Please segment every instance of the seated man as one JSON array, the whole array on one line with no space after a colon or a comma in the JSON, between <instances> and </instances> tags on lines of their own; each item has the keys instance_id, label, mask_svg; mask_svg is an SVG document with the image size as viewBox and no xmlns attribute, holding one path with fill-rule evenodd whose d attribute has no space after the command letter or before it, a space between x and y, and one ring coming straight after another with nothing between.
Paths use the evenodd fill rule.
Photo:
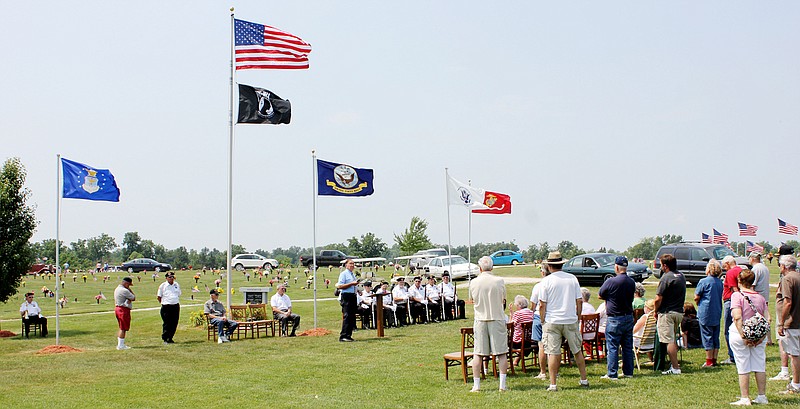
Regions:
<instances>
[{"instance_id":1,"label":"seated man","mask_svg":"<svg viewBox=\"0 0 800 409\"><path fill-rule=\"evenodd\" d=\"M405 285L405 281L404 277L398 277L395 285L392 291L392 295L393 301L396 306L395 317L396 315L396 325L400 327L404 326L407 322L408 305L409 301L409 295Z\"/></svg>"},{"instance_id":2,"label":"seated man","mask_svg":"<svg viewBox=\"0 0 800 409\"><path fill-rule=\"evenodd\" d=\"M371 328L372 313L373 309L372 307L374 300L373 294L371 288L372 284L370 281L366 281L363 285L363 289L357 296L358 303L357 314L361 317L362 329Z\"/></svg>"},{"instance_id":3,"label":"seated man","mask_svg":"<svg viewBox=\"0 0 800 409\"><path fill-rule=\"evenodd\" d=\"M439 289L436 283L436 279L433 275L428 278L428 283L425 288L425 294L427 298L430 317L432 322L437 322L441 320L442 312L441 305L441 298Z\"/></svg>"},{"instance_id":4,"label":"seated man","mask_svg":"<svg viewBox=\"0 0 800 409\"><path fill-rule=\"evenodd\" d=\"M409 295L410 311L412 319L412 323L427 323L427 301L424 292L424 287L421 286L421 277L414 277L413 283L408 292Z\"/></svg>"},{"instance_id":5,"label":"seated man","mask_svg":"<svg viewBox=\"0 0 800 409\"><path fill-rule=\"evenodd\" d=\"M25 294L26 301L21 304L20 312L24 326L25 337L28 338L31 324L41 324L41 329L40 336L44 337L48 334L47 325L47 319L41 314L41 310L36 301L34 301L34 292L29 292Z\"/></svg>"},{"instance_id":6,"label":"seated man","mask_svg":"<svg viewBox=\"0 0 800 409\"><path fill-rule=\"evenodd\" d=\"M446 320L450 320L454 319L453 312L456 307L458 310L457 318L461 319L465 319L465 302L457 298L456 290L454 284L450 282L450 274L445 272L442 276L443 281L440 287L441 293L444 299L445 317Z\"/></svg>"},{"instance_id":7,"label":"seated man","mask_svg":"<svg viewBox=\"0 0 800 409\"><path fill-rule=\"evenodd\" d=\"M223 304L218 301L219 293L215 290L210 290L210 299L204 305L204 312L208 315L211 324L217 326L218 332L218 343L230 342L229 338L238 325L238 322L231 320L226 317L226 310Z\"/></svg>"},{"instance_id":8,"label":"seated man","mask_svg":"<svg viewBox=\"0 0 800 409\"><path fill-rule=\"evenodd\" d=\"M296 336L295 332L299 325L300 321L300 316L296 314L292 313L292 306L291 301L288 295L286 295L286 287L284 284L280 284L277 288L277 293L271 297L270 303L272 308L274 319L279 321L281 333L285 335L287 334L289 320L293 323L291 334L289 334L290 338Z\"/></svg>"},{"instance_id":9,"label":"seated man","mask_svg":"<svg viewBox=\"0 0 800 409\"><path fill-rule=\"evenodd\" d=\"M397 307L394 303L391 293L388 289L388 283L385 281L383 281L380 288L376 290L375 294L387 294L382 297L383 312L384 318L384 326L389 327L393 327L397 326L396 311Z\"/></svg>"}]
</instances>

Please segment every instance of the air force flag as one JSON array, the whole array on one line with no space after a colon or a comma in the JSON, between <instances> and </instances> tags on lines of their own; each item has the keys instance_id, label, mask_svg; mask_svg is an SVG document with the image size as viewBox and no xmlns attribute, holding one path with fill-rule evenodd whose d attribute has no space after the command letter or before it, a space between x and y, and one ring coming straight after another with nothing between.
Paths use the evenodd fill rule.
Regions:
<instances>
[{"instance_id":1,"label":"air force flag","mask_svg":"<svg viewBox=\"0 0 800 409\"><path fill-rule=\"evenodd\" d=\"M62 158L63 182L63 198L70 198L91 200L119 202L120 192L116 184L114 177L109 170L103 169L96 169L83 164Z\"/></svg>"},{"instance_id":2,"label":"air force flag","mask_svg":"<svg viewBox=\"0 0 800 409\"><path fill-rule=\"evenodd\" d=\"M367 196L373 194L373 170L356 168L348 165L324 161L317 159L318 185L318 195L343 196Z\"/></svg>"}]
</instances>

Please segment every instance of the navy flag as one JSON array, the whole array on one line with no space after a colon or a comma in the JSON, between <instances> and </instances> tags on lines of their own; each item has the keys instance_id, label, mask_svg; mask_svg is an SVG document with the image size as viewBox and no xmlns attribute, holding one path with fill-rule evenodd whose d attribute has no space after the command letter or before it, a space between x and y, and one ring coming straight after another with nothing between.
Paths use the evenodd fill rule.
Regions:
<instances>
[{"instance_id":1,"label":"navy flag","mask_svg":"<svg viewBox=\"0 0 800 409\"><path fill-rule=\"evenodd\" d=\"M343 196L367 196L373 194L373 170L356 168L348 165L324 161L317 159L318 185L318 195Z\"/></svg>"},{"instance_id":2,"label":"navy flag","mask_svg":"<svg viewBox=\"0 0 800 409\"><path fill-rule=\"evenodd\" d=\"M289 124L291 119L291 105L288 100L284 100L270 91L265 89L253 87L247 85L239 84L239 102L238 123L277 124Z\"/></svg>"},{"instance_id":3,"label":"navy flag","mask_svg":"<svg viewBox=\"0 0 800 409\"><path fill-rule=\"evenodd\" d=\"M119 202L120 191L117 186L114 177L109 170L93 168L89 166L62 158L63 182L63 198L69 198L91 200Z\"/></svg>"}]
</instances>

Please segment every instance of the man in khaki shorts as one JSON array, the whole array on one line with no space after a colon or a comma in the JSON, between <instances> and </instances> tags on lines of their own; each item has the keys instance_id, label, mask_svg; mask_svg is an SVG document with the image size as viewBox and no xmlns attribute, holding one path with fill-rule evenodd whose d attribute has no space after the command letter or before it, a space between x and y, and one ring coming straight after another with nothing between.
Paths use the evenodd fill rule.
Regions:
<instances>
[{"instance_id":1,"label":"man in khaki shorts","mask_svg":"<svg viewBox=\"0 0 800 409\"><path fill-rule=\"evenodd\" d=\"M800 274L797 270L797 259L791 255L782 255L779 260L781 271L784 275L780 283L779 292L783 295L779 302L780 314L777 318L777 329L783 351L790 356L792 369L791 379L785 390L778 393L792 395L800 395Z\"/></svg>"},{"instance_id":2,"label":"man in khaki shorts","mask_svg":"<svg viewBox=\"0 0 800 409\"><path fill-rule=\"evenodd\" d=\"M563 340L567 340L570 350L573 354L580 373L580 386L588 388L589 385L583 353L579 319L583 300L579 283L575 276L561 271L562 265L568 261L561 256L559 251L549 253L548 258L541 263L550 273L539 283L539 309L543 333L542 338L545 351L548 357L548 364L550 379L550 384L546 391L558 391L556 382L561 360L561 347Z\"/></svg>"},{"instance_id":3,"label":"man in khaki shorts","mask_svg":"<svg viewBox=\"0 0 800 409\"><path fill-rule=\"evenodd\" d=\"M683 305L685 300L686 286L685 276L677 270L677 261L673 255L666 254L661 257L662 274L657 289L655 300L655 308L658 317L657 330L660 342L668 344L667 350L671 364L671 368L661 374L668 375L681 373L677 355L678 347L675 335L679 330L683 315Z\"/></svg>"},{"instance_id":4,"label":"man in khaki shorts","mask_svg":"<svg viewBox=\"0 0 800 409\"><path fill-rule=\"evenodd\" d=\"M506 378L507 364L508 342L504 307L506 299L506 291L503 279L492 274L493 262L489 256L483 256L478 262L481 272L478 277L471 281L469 290L474 303L474 354L472 365L474 382L471 392L480 392L481 375L484 356L497 356L500 374L500 380L499 391L507 391Z\"/></svg>"}]
</instances>

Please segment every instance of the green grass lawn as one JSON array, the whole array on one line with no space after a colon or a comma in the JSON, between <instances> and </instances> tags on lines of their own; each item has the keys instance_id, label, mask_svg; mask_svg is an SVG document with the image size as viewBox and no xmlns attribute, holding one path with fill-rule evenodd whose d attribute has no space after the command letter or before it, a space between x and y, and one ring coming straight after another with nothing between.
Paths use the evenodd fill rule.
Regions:
<instances>
[{"instance_id":1,"label":"green grass lawn","mask_svg":"<svg viewBox=\"0 0 800 409\"><path fill-rule=\"evenodd\" d=\"M402 408L523 407L531 406L591 408L605 406L628 408L657 407L728 407L738 394L737 378L733 366L702 370L703 350L683 351L683 376L665 377L644 368L634 378L613 383L599 381L605 370L605 363L589 363L591 390L579 390L576 367L563 367L559 393L546 393L546 383L521 374L509 378L510 393L499 394L496 379L487 379L480 394L470 394L457 368L451 368L451 381L444 381L442 354L457 350L460 341L459 326L471 326L471 321L458 321L386 330L386 338L378 339L373 331L356 331L354 343L337 343L341 312L335 299L318 302L319 326L333 331L333 335L314 337L246 339L220 345L206 340L206 330L189 325L189 313L202 308L186 306L204 302L208 296L205 285L213 286L214 274L202 275L194 301L190 298L194 272L177 271L177 280L183 287L181 321L175 339L178 344L163 346L160 339L161 321L157 310L143 311L148 307L157 307L155 292L162 279L154 282L148 274L140 274L142 281L133 280L137 298L127 344L134 348L128 351L116 351L116 325L111 298L119 276L113 272L111 282L93 281L73 283L69 275L64 290L72 302L62 311L60 343L84 350L80 354L36 355L37 350L54 343L55 322L53 301L43 299L39 290L44 284L53 290L54 280L28 279L24 290L37 289L37 298L49 319L51 334L47 339L2 338L0 346L0 408L161 408L215 406L238 407L395 407ZM313 327L313 308L311 291L299 288L303 278L287 292L295 302L294 310L302 316L300 331ZM19 332L18 308L23 299L19 296L0 306L1 329ZM769 382L768 397L773 406L797 406L800 400L776 395L785 385L781 382ZM497 269L499 276L538 276L538 270L531 266ZM238 287L268 285L256 281L246 282L240 273L234 273L234 303L242 303ZM773 376L779 368L777 347L768 347L768 375ZM510 300L517 294L530 295L531 284L507 285ZM320 284L319 298L331 298L333 289ZM93 298L100 290L110 299L98 305ZM466 284L459 280L460 296L466 298ZM648 285L647 299L654 295L655 285ZM325 271L326 278L336 281L335 273ZM686 299L691 299L694 288L689 288ZM468 304L468 318L473 314Z\"/></svg>"}]
</instances>

